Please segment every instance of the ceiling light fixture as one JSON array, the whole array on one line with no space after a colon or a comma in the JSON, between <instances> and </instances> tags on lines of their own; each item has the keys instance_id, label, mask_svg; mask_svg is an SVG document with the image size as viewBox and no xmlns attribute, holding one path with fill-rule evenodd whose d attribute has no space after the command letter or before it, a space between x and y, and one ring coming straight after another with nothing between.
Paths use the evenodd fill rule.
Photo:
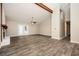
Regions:
<instances>
[{"instance_id":1,"label":"ceiling light fixture","mask_svg":"<svg viewBox=\"0 0 79 59\"><path fill-rule=\"evenodd\" d=\"M36 24L37 23L33 18L35 17L32 17L32 22L31 20L32 24Z\"/></svg>"}]
</instances>

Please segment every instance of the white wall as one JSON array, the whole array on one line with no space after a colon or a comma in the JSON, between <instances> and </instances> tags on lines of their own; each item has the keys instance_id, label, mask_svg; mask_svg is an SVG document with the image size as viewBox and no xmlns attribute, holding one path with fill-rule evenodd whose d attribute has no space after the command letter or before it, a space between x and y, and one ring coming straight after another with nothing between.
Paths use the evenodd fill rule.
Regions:
<instances>
[{"instance_id":1,"label":"white wall","mask_svg":"<svg viewBox=\"0 0 79 59\"><path fill-rule=\"evenodd\" d=\"M33 34L37 34L37 28L38 30L37 26L38 27L37 25L27 24L24 22L19 22L11 20L7 20L8 29L7 32L8 37L9 36L13 36L26 35ZM27 26L27 31L24 31L21 35L19 32L19 25L23 25Z\"/></svg>"},{"instance_id":2,"label":"white wall","mask_svg":"<svg viewBox=\"0 0 79 59\"><path fill-rule=\"evenodd\" d=\"M24 22L15 21L11 20L7 20L8 30L7 31L7 35L10 36L19 36L20 34L19 35L19 30L18 25L26 25L27 27L27 33L23 33L22 35L26 35L35 34L41 34L51 36L51 19L50 18L52 17L47 17L49 18L45 20L38 24L33 24L29 23L27 24Z\"/></svg>"},{"instance_id":3,"label":"white wall","mask_svg":"<svg viewBox=\"0 0 79 59\"><path fill-rule=\"evenodd\" d=\"M61 25L60 20L61 22L60 15L60 5L58 4L48 4L48 6L53 10L52 19L51 17L52 22L51 20L52 24L51 26L52 30L51 28L52 38L60 40L62 38L61 34L62 35L61 31L60 27L61 29Z\"/></svg>"},{"instance_id":4,"label":"white wall","mask_svg":"<svg viewBox=\"0 0 79 59\"><path fill-rule=\"evenodd\" d=\"M65 36L65 17L63 9L60 13L60 37L62 40Z\"/></svg>"},{"instance_id":5,"label":"white wall","mask_svg":"<svg viewBox=\"0 0 79 59\"><path fill-rule=\"evenodd\" d=\"M53 13L52 16L52 38L59 39L60 39L60 14L59 7L56 7L56 8Z\"/></svg>"},{"instance_id":6,"label":"white wall","mask_svg":"<svg viewBox=\"0 0 79 59\"><path fill-rule=\"evenodd\" d=\"M65 36L65 31L64 27L65 29L64 24L64 18L61 18L61 16L64 16L64 13L61 14L60 11L61 6L60 3L47 4L45 2L45 6L46 5L53 10L52 19L51 17L52 23L52 27L51 25L52 30L51 28L52 38L57 39L59 40L64 38Z\"/></svg>"},{"instance_id":7,"label":"white wall","mask_svg":"<svg viewBox=\"0 0 79 59\"><path fill-rule=\"evenodd\" d=\"M72 3L71 6L71 20L70 18L71 22L71 42L78 43L79 43L79 4L77 3Z\"/></svg>"},{"instance_id":8,"label":"white wall","mask_svg":"<svg viewBox=\"0 0 79 59\"><path fill-rule=\"evenodd\" d=\"M39 28L38 24L28 24L28 31L29 33L27 34L38 34L39 32Z\"/></svg>"},{"instance_id":9,"label":"white wall","mask_svg":"<svg viewBox=\"0 0 79 59\"><path fill-rule=\"evenodd\" d=\"M2 24L6 25L6 17L5 16L4 5L2 5Z\"/></svg>"},{"instance_id":10,"label":"white wall","mask_svg":"<svg viewBox=\"0 0 79 59\"><path fill-rule=\"evenodd\" d=\"M49 18L48 16L48 19L46 19L39 24L39 34L51 36L51 14Z\"/></svg>"}]
</instances>

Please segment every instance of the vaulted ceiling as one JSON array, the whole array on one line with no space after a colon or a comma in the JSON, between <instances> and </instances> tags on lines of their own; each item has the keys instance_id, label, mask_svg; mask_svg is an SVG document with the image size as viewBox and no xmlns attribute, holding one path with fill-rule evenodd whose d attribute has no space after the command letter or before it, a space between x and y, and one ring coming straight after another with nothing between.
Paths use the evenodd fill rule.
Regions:
<instances>
[{"instance_id":1,"label":"vaulted ceiling","mask_svg":"<svg viewBox=\"0 0 79 59\"><path fill-rule=\"evenodd\" d=\"M70 3L43 3L54 11L58 8L62 10L64 12L66 19L66 21L70 21Z\"/></svg>"},{"instance_id":2,"label":"vaulted ceiling","mask_svg":"<svg viewBox=\"0 0 79 59\"><path fill-rule=\"evenodd\" d=\"M35 17L33 19L39 23L44 20L48 19L51 15L51 13L45 10L33 3L4 3L3 5L5 13L6 19L8 20L12 20L24 22L28 23L28 22L32 21L32 17Z\"/></svg>"}]
</instances>

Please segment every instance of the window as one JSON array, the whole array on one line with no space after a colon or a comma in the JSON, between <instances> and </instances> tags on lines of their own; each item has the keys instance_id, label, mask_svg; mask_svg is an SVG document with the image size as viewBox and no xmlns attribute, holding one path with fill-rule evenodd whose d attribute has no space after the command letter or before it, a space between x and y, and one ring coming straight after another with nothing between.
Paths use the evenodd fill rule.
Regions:
<instances>
[{"instance_id":1,"label":"window","mask_svg":"<svg viewBox=\"0 0 79 59\"><path fill-rule=\"evenodd\" d=\"M19 35L29 34L28 33L28 29L27 25L19 25L18 27Z\"/></svg>"}]
</instances>

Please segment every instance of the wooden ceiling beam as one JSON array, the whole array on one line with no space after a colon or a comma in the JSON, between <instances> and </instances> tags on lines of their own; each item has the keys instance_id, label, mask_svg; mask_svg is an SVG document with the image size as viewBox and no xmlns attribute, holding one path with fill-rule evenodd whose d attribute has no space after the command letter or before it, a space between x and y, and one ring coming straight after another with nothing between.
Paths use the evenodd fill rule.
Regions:
<instances>
[{"instance_id":1,"label":"wooden ceiling beam","mask_svg":"<svg viewBox=\"0 0 79 59\"><path fill-rule=\"evenodd\" d=\"M37 5L49 12L52 13L53 13L53 10L52 10L42 3L34 3Z\"/></svg>"}]
</instances>

